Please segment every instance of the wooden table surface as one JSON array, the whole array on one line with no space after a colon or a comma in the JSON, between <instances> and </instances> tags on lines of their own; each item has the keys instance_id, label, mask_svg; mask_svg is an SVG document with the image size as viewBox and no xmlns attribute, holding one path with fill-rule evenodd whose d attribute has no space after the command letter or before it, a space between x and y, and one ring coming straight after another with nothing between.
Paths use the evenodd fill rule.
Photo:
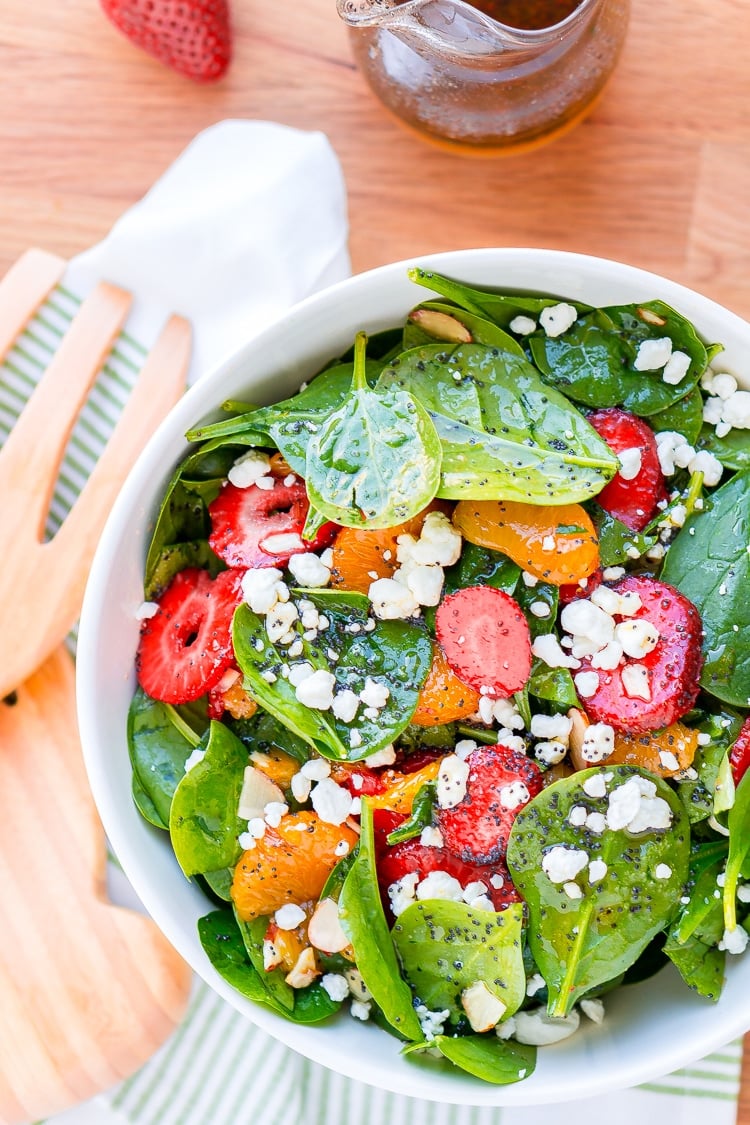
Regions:
<instances>
[{"instance_id":1,"label":"wooden table surface","mask_svg":"<svg viewBox=\"0 0 750 1125\"><path fill-rule=\"evenodd\" d=\"M216 87L193 86L132 47L108 23L93 0L0 0L0 272L29 244L70 256L102 237L120 213L142 195L197 131L227 116L263 118L327 133L341 160L348 185L353 267L358 271L392 260L433 251L487 245L543 245L612 257L665 274L716 299L746 317L750 312L750 45L747 0L634 0L628 40L618 69L591 118L550 146L522 156L478 160L452 155L422 143L397 127L372 99L355 68L333 0L233 0L235 59L228 77ZM746 1067L748 1089L741 1101L739 1122L750 1125L750 1068Z\"/></svg>"}]
</instances>

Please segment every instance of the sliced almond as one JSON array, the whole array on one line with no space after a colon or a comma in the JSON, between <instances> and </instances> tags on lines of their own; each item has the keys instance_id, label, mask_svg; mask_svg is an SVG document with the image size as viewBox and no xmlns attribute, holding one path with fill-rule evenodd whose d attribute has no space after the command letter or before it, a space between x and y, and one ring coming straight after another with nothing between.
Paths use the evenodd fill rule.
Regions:
<instances>
[{"instance_id":1,"label":"sliced almond","mask_svg":"<svg viewBox=\"0 0 750 1125\"><path fill-rule=\"evenodd\" d=\"M285 981L293 988L304 988L313 982L320 974L320 970L317 965L314 950L309 945L301 953L291 971L287 974Z\"/></svg>"},{"instance_id":2,"label":"sliced almond","mask_svg":"<svg viewBox=\"0 0 750 1125\"><path fill-rule=\"evenodd\" d=\"M272 802L284 802L284 794L280 788L258 769L252 766L246 766L244 773L243 785L238 806L238 816L243 819L263 818L265 806Z\"/></svg>"},{"instance_id":3,"label":"sliced almond","mask_svg":"<svg viewBox=\"0 0 750 1125\"><path fill-rule=\"evenodd\" d=\"M318 903L310 920L308 928L308 938L312 946L326 953L338 953L346 949L350 943L340 924L337 903L332 898L325 898Z\"/></svg>"},{"instance_id":4,"label":"sliced almond","mask_svg":"<svg viewBox=\"0 0 750 1125\"><path fill-rule=\"evenodd\" d=\"M569 758L571 763L576 771L590 768L591 764L583 758L582 753L584 738L587 729L590 724L586 715L580 709L572 708L567 713L572 722L569 743Z\"/></svg>"},{"instance_id":5,"label":"sliced almond","mask_svg":"<svg viewBox=\"0 0 750 1125\"><path fill-rule=\"evenodd\" d=\"M488 1031L496 1025L502 1017L506 1010L506 1005L487 986L484 981L478 981L461 992L461 1004L474 1031L479 1033Z\"/></svg>"},{"instance_id":6,"label":"sliced almond","mask_svg":"<svg viewBox=\"0 0 750 1125\"><path fill-rule=\"evenodd\" d=\"M639 307L637 311L639 317L647 323L657 326L663 326L667 323L666 320L651 310Z\"/></svg>"}]
</instances>

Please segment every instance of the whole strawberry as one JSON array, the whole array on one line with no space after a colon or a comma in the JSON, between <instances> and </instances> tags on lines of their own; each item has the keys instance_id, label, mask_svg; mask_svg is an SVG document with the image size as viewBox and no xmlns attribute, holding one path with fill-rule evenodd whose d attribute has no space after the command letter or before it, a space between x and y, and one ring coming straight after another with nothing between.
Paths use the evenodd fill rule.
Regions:
<instances>
[{"instance_id":1,"label":"whole strawberry","mask_svg":"<svg viewBox=\"0 0 750 1125\"><path fill-rule=\"evenodd\" d=\"M231 58L231 39L228 0L100 0L103 11L114 24L131 42L176 71L198 82L209 82L217 80L225 73Z\"/></svg>"}]
</instances>

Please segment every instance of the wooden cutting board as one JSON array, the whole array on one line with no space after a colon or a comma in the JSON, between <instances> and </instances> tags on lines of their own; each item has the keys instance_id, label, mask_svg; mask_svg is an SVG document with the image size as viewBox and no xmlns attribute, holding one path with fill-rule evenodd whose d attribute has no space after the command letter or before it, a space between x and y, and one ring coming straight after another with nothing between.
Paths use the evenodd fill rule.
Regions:
<instances>
[{"instance_id":1,"label":"wooden cutting board","mask_svg":"<svg viewBox=\"0 0 750 1125\"><path fill-rule=\"evenodd\" d=\"M62 647L16 692L15 701L0 702L0 879L2 902L2 939L0 943L0 1125L13 1125L48 1115L88 1098L131 1074L155 1052L185 1013L191 971L146 916L109 904L105 892L105 849L101 826L88 787L77 734L73 661Z\"/></svg>"}]
</instances>

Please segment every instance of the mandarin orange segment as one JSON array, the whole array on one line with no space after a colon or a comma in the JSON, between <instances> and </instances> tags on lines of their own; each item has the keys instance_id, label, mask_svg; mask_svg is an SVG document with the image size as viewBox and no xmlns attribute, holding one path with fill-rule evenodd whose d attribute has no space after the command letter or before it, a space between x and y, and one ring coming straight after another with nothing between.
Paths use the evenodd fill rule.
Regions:
<instances>
[{"instance_id":1,"label":"mandarin orange segment","mask_svg":"<svg viewBox=\"0 0 750 1125\"><path fill-rule=\"evenodd\" d=\"M339 531L332 547L333 555L331 585L366 594L372 582L379 578L390 578L398 566L397 556L398 536L408 534L418 537L426 516L429 512L438 510L448 514L450 507L445 502L433 501L421 513L402 524L387 529L371 530L344 527Z\"/></svg>"},{"instance_id":2,"label":"mandarin orange segment","mask_svg":"<svg viewBox=\"0 0 750 1125\"><path fill-rule=\"evenodd\" d=\"M289 789L292 777L299 771L300 764L294 757L277 747L273 746L265 751L253 751L251 758L252 764L283 790Z\"/></svg>"},{"instance_id":3,"label":"mandarin orange segment","mask_svg":"<svg viewBox=\"0 0 750 1125\"><path fill-rule=\"evenodd\" d=\"M270 456L270 469L272 475L281 478L288 476L293 471L284 457L279 451Z\"/></svg>"},{"instance_id":4,"label":"mandarin orange segment","mask_svg":"<svg viewBox=\"0 0 750 1125\"><path fill-rule=\"evenodd\" d=\"M372 808L388 809L395 812L410 814L415 796L422 785L437 778L442 759L437 759L411 774L402 774L397 771L385 771L381 776L388 786L385 792L368 797L368 802Z\"/></svg>"},{"instance_id":5,"label":"mandarin orange segment","mask_svg":"<svg viewBox=\"0 0 750 1125\"><path fill-rule=\"evenodd\" d=\"M231 894L239 916L246 921L273 913L287 903L301 904L318 899L328 876L340 858L335 851L342 840L352 849L358 840L357 833L345 825L337 826L324 822L311 810L283 816L278 829L267 827L264 836L257 841L254 848L243 853L235 869Z\"/></svg>"},{"instance_id":6,"label":"mandarin orange segment","mask_svg":"<svg viewBox=\"0 0 750 1125\"><path fill-rule=\"evenodd\" d=\"M427 727L449 723L474 714L479 708L480 695L461 681L452 670L440 645L435 643L433 653L433 662L420 694L416 710L411 719L412 724Z\"/></svg>"},{"instance_id":7,"label":"mandarin orange segment","mask_svg":"<svg viewBox=\"0 0 750 1125\"><path fill-rule=\"evenodd\" d=\"M243 689L241 680L238 680L223 693L223 699L224 707L234 719L249 719L257 712L258 706L254 699Z\"/></svg>"},{"instance_id":8,"label":"mandarin orange segment","mask_svg":"<svg viewBox=\"0 0 750 1125\"><path fill-rule=\"evenodd\" d=\"M577 582L593 573L599 565L598 541L592 520L581 505L539 506L515 501L460 501L453 514L453 522L468 542L504 553L525 570L538 578L555 585L560 585Z\"/></svg>"},{"instance_id":9,"label":"mandarin orange segment","mask_svg":"<svg viewBox=\"0 0 750 1125\"><path fill-rule=\"evenodd\" d=\"M625 764L644 768L662 777L669 778L690 767L698 747L698 732L677 721L661 731L630 735L619 732L615 733L615 749L606 760L606 764Z\"/></svg>"}]
</instances>

